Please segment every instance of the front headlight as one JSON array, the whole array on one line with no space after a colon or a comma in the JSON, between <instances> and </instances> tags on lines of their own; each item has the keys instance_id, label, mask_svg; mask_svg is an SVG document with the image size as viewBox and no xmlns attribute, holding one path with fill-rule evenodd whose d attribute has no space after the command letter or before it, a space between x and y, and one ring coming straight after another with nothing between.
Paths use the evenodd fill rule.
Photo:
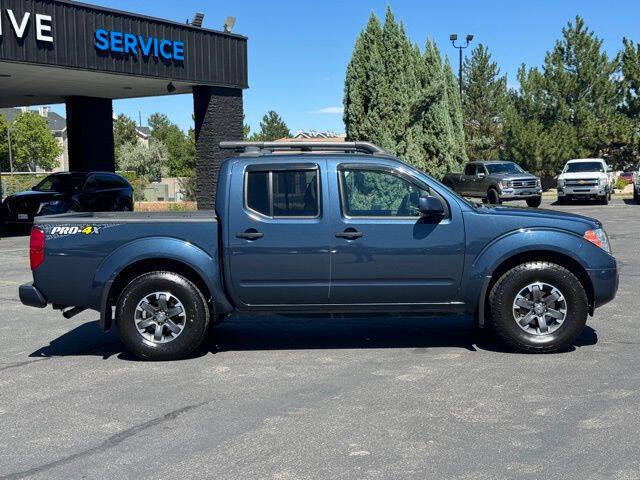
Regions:
<instances>
[{"instance_id":1,"label":"front headlight","mask_svg":"<svg viewBox=\"0 0 640 480\"><path fill-rule=\"evenodd\" d=\"M563 179L558 179L557 186L561 188L563 188L565 185L565 180Z\"/></svg>"},{"instance_id":2,"label":"front headlight","mask_svg":"<svg viewBox=\"0 0 640 480\"><path fill-rule=\"evenodd\" d=\"M601 228L596 229L592 229L585 232L583 237L588 241L601 248L607 252L607 253L611 254L611 250L609 241L605 231Z\"/></svg>"},{"instance_id":3,"label":"front headlight","mask_svg":"<svg viewBox=\"0 0 640 480\"><path fill-rule=\"evenodd\" d=\"M536 179L536 186L537 188L541 188L541 181L540 179Z\"/></svg>"},{"instance_id":4,"label":"front headlight","mask_svg":"<svg viewBox=\"0 0 640 480\"><path fill-rule=\"evenodd\" d=\"M599 186L605 186L607 182L607 179L603 178L599 178L598 180Z\"/></svg>"},{"instance_id":5,"label":"front headlight","mask_svg":"<svg viewBox=\"0 0 640 480\"><path fill-rule=\"evenodd\" d=\"M506 189L511 187L512 183L511 181L501 181L500 180L499 185L501 189Z\"/></svg>"}]
</instances>

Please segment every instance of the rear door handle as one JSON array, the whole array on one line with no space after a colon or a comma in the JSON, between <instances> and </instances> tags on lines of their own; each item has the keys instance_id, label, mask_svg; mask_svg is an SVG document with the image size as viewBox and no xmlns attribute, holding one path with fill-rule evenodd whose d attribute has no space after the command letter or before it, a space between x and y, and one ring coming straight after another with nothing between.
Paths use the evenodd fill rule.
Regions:
<instances>
[{"instance_id":1,"label":"rear door handle","mask_svg":"<svg viewBox=\"0 0 640 480\"><path fill-rule=\"evenodd\" d=\"M363 237L364 233L361 232L354 229L348 229L344 231L336 233L335 236L338 238L342 238L346 239L351 240Z\"/></svg>"},{"instance_id":2,"label":"rear door handle","mask_svg":"<svg viewBox=\"0 0 640 480\"><path fill-rule=\"evenodd\" d=\"M240 232L236 233L236 238L251 240L256 240L263 237L264 235L263 233L255 231L254 229L251 229L244 232Z\"/></svg>"}]
</instances>

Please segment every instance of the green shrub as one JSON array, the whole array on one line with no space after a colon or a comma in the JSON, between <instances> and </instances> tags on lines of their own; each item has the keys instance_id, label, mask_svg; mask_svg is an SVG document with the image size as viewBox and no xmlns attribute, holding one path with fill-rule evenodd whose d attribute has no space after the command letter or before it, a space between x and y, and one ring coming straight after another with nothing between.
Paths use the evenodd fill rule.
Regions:
<instances>
[{"instance_id":1,"label":"green shrub","mask_svg":"<svg viewBox=\"0 0 640 480\"><path fill-rule=\"evenodd\" d=\"M629 182L623 178L617 178L616 182L615 180L614 188L617 190L622 190L627 186Z\"/></svg>"}]
</instances>

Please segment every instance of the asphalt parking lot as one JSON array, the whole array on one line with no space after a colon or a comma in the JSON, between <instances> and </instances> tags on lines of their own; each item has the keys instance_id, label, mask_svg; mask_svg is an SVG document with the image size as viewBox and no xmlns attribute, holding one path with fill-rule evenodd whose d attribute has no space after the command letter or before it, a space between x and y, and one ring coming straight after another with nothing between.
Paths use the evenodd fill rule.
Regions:
<instances>
[{"instance_id":1,"label":"asphalt parking lot","mask_svg":"<svg viewBox=\"0 0 640 480\"><path fill-rule=\"evenodd\" d=\"M616 198L609 206L592 205L550 206L600 218L608 232L622 272L617 300L598 310L572 351L551 355L525 355L506 352L486 334L476 333L469 317L321 319L273 317L234 317L222 324L195 358L169 363L140 362L125 353L116 337L99 332L96 312L86 312L68 321L52 309L38 310L22 307L17 296L17 285L30 280L27 237L0 238L0 479L33 478L397 479L401 478L472 479L523 478L640 479L640 360L639 355L640 205Z\"/></svg>"}]
</instances>

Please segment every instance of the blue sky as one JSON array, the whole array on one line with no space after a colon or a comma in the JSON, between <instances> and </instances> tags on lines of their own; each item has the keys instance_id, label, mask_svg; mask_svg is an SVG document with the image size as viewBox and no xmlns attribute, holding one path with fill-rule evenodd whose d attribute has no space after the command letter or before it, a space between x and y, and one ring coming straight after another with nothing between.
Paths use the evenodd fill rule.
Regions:
<instances>
[{"instance_id":1,"label":"blue sky","mask_svg":"<svg viewBox=\"0 0 640 480\"><path fill-rule=\"evenodd\" d=\"M472 45L481 42L488 46L511 86L517 85L516 72L519 64L540 65L567 22L580 14L603 41L605 49L613 55L621 48L623 35L640 42L640 4L637 0L609 2L595 1L479 1L437 2L408 0L384 1L342 1L334 0L312 1L258 0L239 2L183 0L179 2L163 0L97 0L90 3L183 22L197 11L205 13L204 27L219 29L228 15L238 17L234 31L249 37L249 88L244 95L246 120L255 131L264 112L273 109L283 117L293 132L304 129L344 131L341 112L344 74L355 39L364 26L372 10L382 19L387 5L391 5L397 19L402 20L411 39L423 46L427 37L436 40L443 54L450 55L457 70L457 54L448 40L450 32L475 34ZM114 106L115 113L124 113L136 119L141 110L144 124L148 115L157 111L166 113L183 128L190 127L193 106L190 94L181 96L115 101ZM55 109L64 114L64 106Z\"/></svg>"}]
</instances>

